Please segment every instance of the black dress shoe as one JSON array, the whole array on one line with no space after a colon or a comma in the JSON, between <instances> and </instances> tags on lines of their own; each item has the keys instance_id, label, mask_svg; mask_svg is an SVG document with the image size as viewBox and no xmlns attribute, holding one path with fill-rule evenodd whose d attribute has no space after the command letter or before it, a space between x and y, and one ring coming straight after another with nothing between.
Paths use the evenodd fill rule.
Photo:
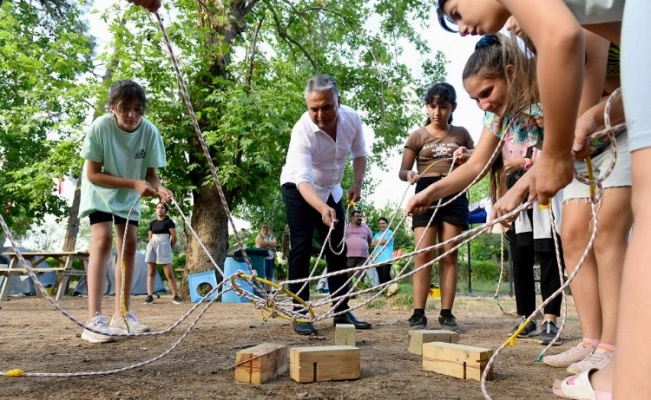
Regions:
<instances>
[{"instance_id":1,"label":"black dress shoe","mask_svg":"<svg viewBox=\"0 0 651 400\"><path fill-rule=\"evenodd\" d=\"M365 330L372 328L372 324L367 322L358 320L351 311L349 311L341 315L334 317L334 324L350 324L354 325L356 329Z\"/></svg>"},{"instance_id":2,"label":"black dress shoe","mask_svg":"<svg viewBox=\"0 0 651 400\"><path fill-rule=\"evenodd\" d=\"M293 324L293 328L296 333L300 335L312 335L312 334L316 335L317 331L313 324L309 322L294 322Z\"/></svg>"}]
</instances>

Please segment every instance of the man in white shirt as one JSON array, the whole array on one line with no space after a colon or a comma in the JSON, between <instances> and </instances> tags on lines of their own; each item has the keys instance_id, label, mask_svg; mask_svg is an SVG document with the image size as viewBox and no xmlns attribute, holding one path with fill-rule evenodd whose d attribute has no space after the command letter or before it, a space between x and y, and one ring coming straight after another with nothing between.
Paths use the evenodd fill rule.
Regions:
<instances>
[{"instance_id":1,"label":"man in white shirt","mask_svg":"<svg viewBox=\"0 0 651 400\"><path fill-rule=\"evenodd\" d=\"M335 272L346 268L346 252L339 248L343 238L345 220L341 182L348 154L353 156L354 184L347 194L347 203L359 201L361 194L361 189L366 167L366 151L360 116L352 109L342 105L335 79L328 75L319 74L308 80L305 92L307 110L293 128L285 165L282 170L280 181L290 230L291 248L288 259L290 280L309 277L313 234L316 227L322 242L327 235L330 225L334 223L334 229L330 238L331 246L326 243L325 256L329 272ZM336 323L354 324L357 329L371 329L371 324L356 319L348 309L347 297L336 306L335 312L346 312L334 318ZM328 277L329 293L336 293L334 297L347 293L347 273ZM294 329L299 335L317 334L313 324L294 322ZM301 283L290 285L290 290L305 301L309 300L309 288ZM331 247L341 254L334 254Z\"/></svg>"}]
</instances>

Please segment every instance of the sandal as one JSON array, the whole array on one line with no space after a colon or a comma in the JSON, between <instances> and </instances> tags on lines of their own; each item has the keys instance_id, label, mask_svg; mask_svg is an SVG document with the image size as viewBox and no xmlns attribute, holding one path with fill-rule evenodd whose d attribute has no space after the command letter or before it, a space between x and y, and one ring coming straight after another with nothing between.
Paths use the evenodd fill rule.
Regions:
<instances>
[{"instance_id":1,"label":"sandal","mask_svg":"<svg viewBox=\"0 0 651 400\"><path fill-rule=\"evenodd\" d=\"M590 382L590 374L598 369L591 369L565 379L561 382L556 381L552 389L555 395L563 398L579 400L612 400L612 394L608 392L596 391L593 388Z\"/></svg>"}]
</instances>

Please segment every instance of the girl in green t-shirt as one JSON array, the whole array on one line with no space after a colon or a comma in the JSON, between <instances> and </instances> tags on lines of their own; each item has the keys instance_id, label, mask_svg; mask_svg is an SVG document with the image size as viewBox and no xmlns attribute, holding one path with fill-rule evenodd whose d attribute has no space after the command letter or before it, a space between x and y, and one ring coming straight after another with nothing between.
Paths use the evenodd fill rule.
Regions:
<instances>
[{"instance_id":1,"label":"girl in green t-shirt","mask_svg":"<svg viewBox=\"0 0 651 400\"><path fill-rule=\"evenodd\" d=\"M88 318L87 327L81 335L82 339L94 343L111 341L115 338L109 334L121 334L147 332L149 328L140 322L130 308L130 290L132 283L136 249L140 196L159 196L163 202L171 201L173 194L160 183L156 170L166 165L165 152L160 134L153 124L143 117L148 101L141 86L130 80L117 81L111 86L108 103L110 112L96 119L91 126L82 146L81 155L86 160L82 177L80 211L80 217L88 216L91 224L91 244L87 275L88 291ZM102 298L107 265L110 261L113 238L113 225L115 225L117 254L115 262L115 295L114 316L109 325L102 314ZM126 288L123 299L121 293L122 283ZM126 316L122 315L122 303L127 311ZM121 268L123 264L125 269L123 283Z\"/></svg>"}]
</instances>

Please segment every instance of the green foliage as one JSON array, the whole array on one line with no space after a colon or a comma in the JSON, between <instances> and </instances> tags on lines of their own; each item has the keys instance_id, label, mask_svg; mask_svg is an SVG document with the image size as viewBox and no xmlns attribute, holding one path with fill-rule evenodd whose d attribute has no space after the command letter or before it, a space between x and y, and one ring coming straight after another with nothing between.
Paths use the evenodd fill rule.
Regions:
<instances>
[{"instance_id":1,"label":"green foliage","mask_svg":"<svg viewBox=\"0 0 651 400\"><path fill-rule=\"evenodd\" d=\"M270 222L273 232L280 238L285 221L278 179L285 158L292 127L306 109L302 95L306 79L318 71L335 75L340 85L343 103L359 110L365 123L375 132L371 161L379 160L401 142L420 114L416 87L443 78L445 59L440 53L432 55L416 29L430 20L431 2L410 0L367 2L363 0L287 2L256 1L223 3L170 0L165 3L174 21L165 21L208 148L231 211L249 221L256 231L262 221ZM214 183L207 162L190 121L159 32L149 13L120 1L101 17L108 22L112 39L105 52L92 59L93 46L82 19L87 2L23 0L3 3L0 12L0 183L0 207L14 229L24 230L47 214L65 215L65 206L51 193L52 179L67 173L78 174L81 164L78 154L88 104L103 104L108 86L118 79L132 79L142 84L149 98L147 117L162 131L169 165L158 173L174 194L186 214L202 215L207 203L198 201ZM192 221L213 235L207 248L219 260L219 243L226 245L227 233L216 220ZM399 60L405 42L412 45L422 54L423 68L412 72ZM111 70L109 78L100 82L101 72L93 70L92 61ZM66 14L52 23L55 13ZM366 191L374 185L367 180ZM86 81L78 79L85 73Z\"/></svg>"},{"instance_id":2,"label":"green foliage","mask_svg":"<svg viewBox=\"0 0 651 400\"><path fill-rule=\"evenodd\" d=\"M501 235L497 234L492 234L484 234L475 239L471 243L470 248L471 256L473 263L477 261L491 261L498 264L501 254L504 260L508 260L508 243L505 239L502 245ZM465 246L460 249L460 254L464 254L464 258L467 258L467 247Z\"/></svg>"},{"instance_id":3,"label":"green foliage","mask_svg":"<svg viewBox=\"0 0 651 400\"><path fill-rule=\"evenodd\" d=\"M470 188L468 193L468 197L470 204L478 202L482 200L490 197L489 185L490 181L488 173L477 183Z\"/></svg>"},{"instance_id":4,"label":"green foliage","mask_svg":"<svg viewBox=\"0 0 651 400\"><path fill-rule=\"evenodd\" d=\"M471 264L473 280L493 282L497 283L499 279L500 272L500 268L499 264L494 263L490 261L476 261ZM509 266L505 263L505 268Z\"/></svg>"},{"instance_id":5,"label":"green foliage","mask_svg":"<svg viewBox=\"0 0 651 400\"><path fill-rule=\"evenodd\" d=\"M53 192L55 185L53 180L69 172L76 159L77 145L72 144L80 138L79 128L86 115L86 93L80 81L82 75L91 70L93 44L87 35L87 27L82 19L84 8L77 2L40 2L24 0L4 3L0 8L0 188L0 210L14 232L20 234L26 232L31 224L42 221L46 213L61 217L67 211L65 205Z\"/></svg>"},{"instance_id":6,"label":"green foliage","mask_svg":"<svg viewBox=\"0 0 651 400\"><path fill-rule=\"evenodd\" d=\"M364 121L376 132L372 155L379 157L401 142L415 120L418 101L412 88L415 81L412 73L396 59L402 51L397 41L407 38L427 55L425 44L415 32L417 21L422 22L431 6L426 2L403 1L372 5L360 1L285 3L261 2L242 18L250 29L241 31L230 41L214 33L225 34L232 26L223 17L229 13L209 8L197 10L196 2L170 1L167 6L178 6L178 20L168 28L182 55L182 70L189 79L189 88L212 158L217 166L218 175L234 213L257 227L265 220L276 235L280 235L286 222L278 181L293 124L305 110L302 93L306 79L318 71L330 73L338 79L345 103L361 111ZM164 134L170 163L163 173L174 193L184 193L211 184L204 157L198 150L193 132L177 96L162 96L161 93L176 93L175 82L165 55L160 54L160 46L153 46L160 38L139 14L127 13L130 23L123 27L114 24L117 47L124 43L134 47L132 52L123 56L117 76L127 71L147 84L151 100L150 115ZM444 70L433 66L445 63L439 53L433 60L425 57L424 80L440 80ZM138 31L147 31L141 44L131 44ZM371 14L379 22L377 30L365 24ZM139 63L139 59L157 59L152 63ZM258 26L260 32L255 36L253 28Z\"/></svg>"},{"instance_id":7,"label":"green foliage","mask_svg":"<svg viewBox=\"0 0 651 400\"><path fill-rule=\"evenodd\" d=\"M498 283L500 270L500 264L489 260L476 260L472 259L471 266L472 271L471 276L472 282L478 281ZM468 275L468 266L467 262L463 261L459 262L458 273L458 279L461 287L467 281ZM505 268L508 268L508 263L505 262Z\"/></svg>"}]
</instances>

